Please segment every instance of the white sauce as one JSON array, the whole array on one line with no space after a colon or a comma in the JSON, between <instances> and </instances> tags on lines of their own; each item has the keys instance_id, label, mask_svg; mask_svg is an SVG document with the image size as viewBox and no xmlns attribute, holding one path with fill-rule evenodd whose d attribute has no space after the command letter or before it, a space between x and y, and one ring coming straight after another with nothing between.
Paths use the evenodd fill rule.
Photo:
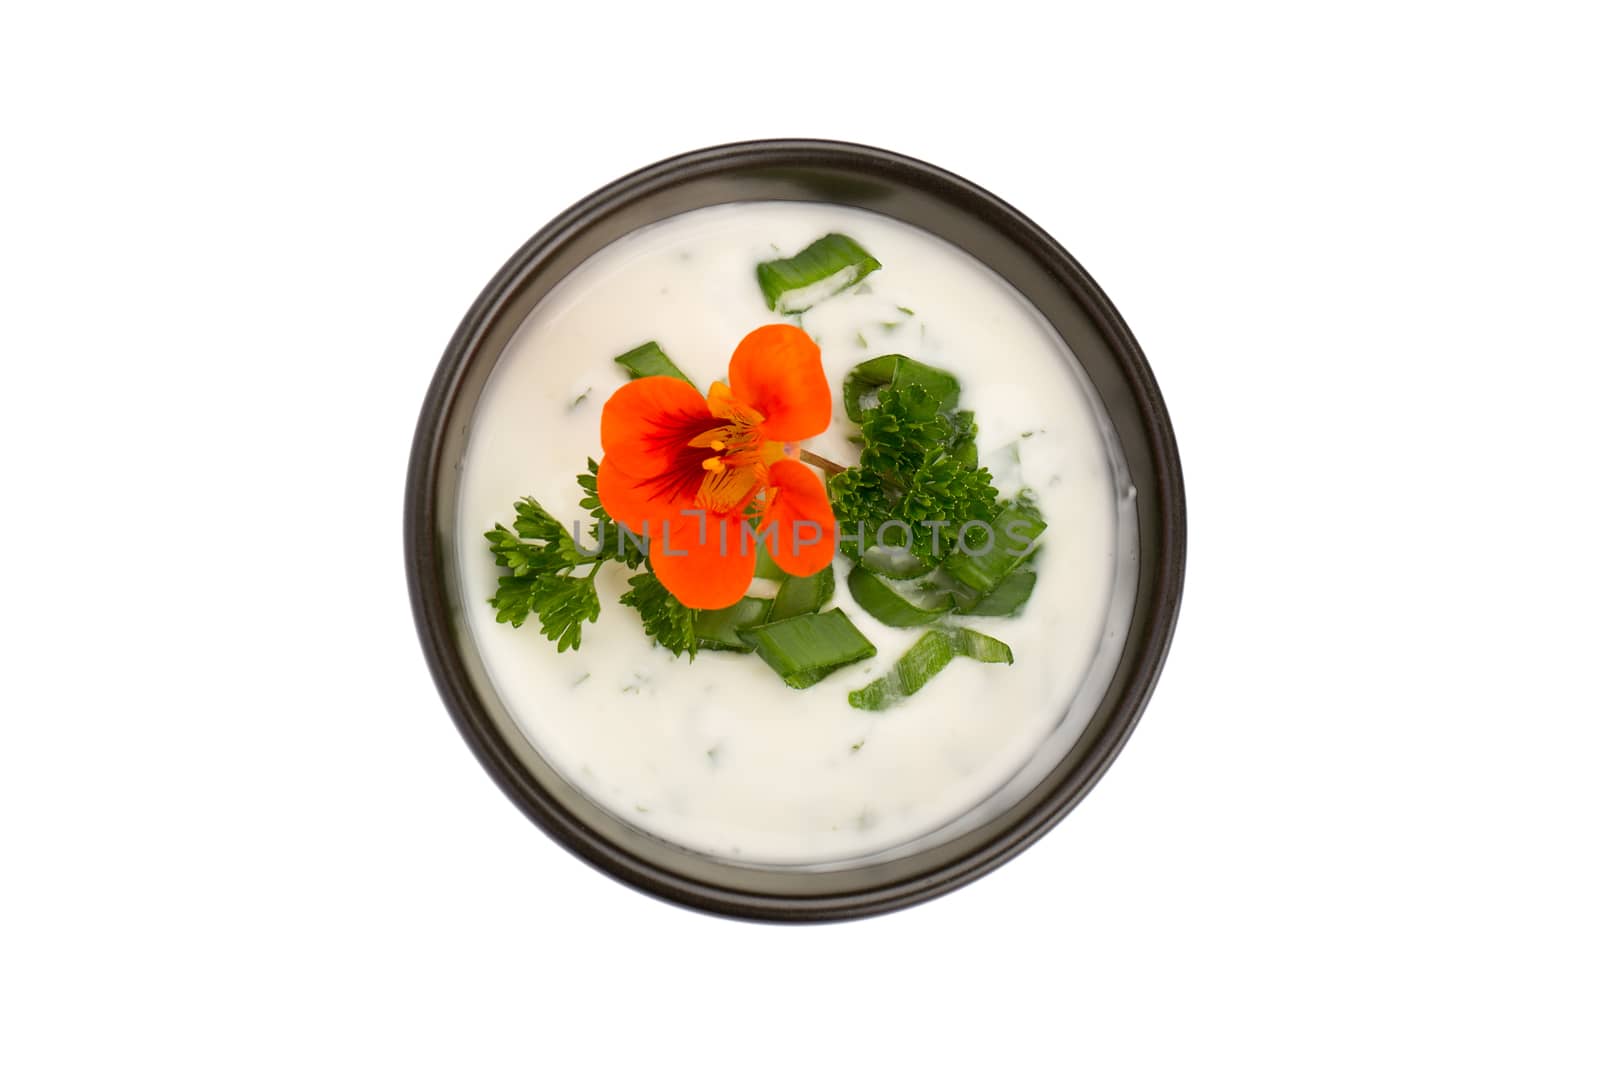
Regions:
<instances>
[{"instance_id":1,"label":"white sauce","mask_svg":"<svg viewBox=\"0 0 1600 1067\"><path fill-rule=\"evenodd\" d=\"M824 205L773 202L729 205L687 213L627 236L586 261L534 310L506 350L479 404L464 464L458 541L471 627L498 692L533 744L565 778L618 816L652 834L690 849L761 863L824 864L920 846L963 829L1024 792L1064 752L1092 714L1120 651L1131 601L1133 521L1115 438L1060 338L1016 291L975 260L937 237L874 213ZM972 626L1011 645L1014 666L956 660L909 702L877 714L852 709L845 695L886 671L922 631L883 627L853 603L838 560L835 601L878 648L877 657L841 670L807 691L790 690L758 657L707 652L692 662L652 646L632 609L618 604L628 572L613 563L599 577L602 617L585 628L581 649L558 654L531 618L520 630L496 623L488 603L499 573L480 533L511 518L514 500L532 494L566 524L583 516L574 477L599 450L599 419L604 399L627 379L612 357L653 338L702 390L727 373L728 357L748 330L783 318L765 309L754 266L835 231L853 236L884 265L863 284L817 304L800 322L819 342L835 402L834 427L807 447L843 463L855 461L838 387L849 368L871 356L895 351L950 370L963 382L962 404L978 414L980 452L1007 496L1023 485L1033 488L1047 522L1036 590L1019 619L969 619Z\"/></svg>"}]
</instances>

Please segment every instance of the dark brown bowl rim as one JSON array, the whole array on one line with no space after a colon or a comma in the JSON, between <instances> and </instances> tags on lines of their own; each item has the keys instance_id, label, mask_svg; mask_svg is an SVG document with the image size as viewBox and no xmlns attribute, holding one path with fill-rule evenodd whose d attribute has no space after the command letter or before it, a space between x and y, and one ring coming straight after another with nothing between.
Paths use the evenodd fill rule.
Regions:
<instances>
[{"instance_id":1,"label":"dark brown bowl rim","mask_svg":"<svg viewBox=\"0 0 1600 1067\"><path fill-rule=\"evenodd\" d=\"M441 697L469 747L498 786L534 823L570 852L619 881L672 903L715 914L751 920L802 922L861 918L919 904L979 878L1019 854L1065 817L1094 786L1121 750L1142 714L1168 653L1181 599L1186 553L1186 506L1178 451L1166 407L1142 350L1113 304L1078 262L1036 224L993 194L952 173L913 158L866 145L822 140L782 139L733 143L693 151L649 165L598 190L562 213L527 241L487 285L460 323L441 359L422 406L411 450L404 503L404 556L413 615L424 653ZM1151 449L1160 522L1156 559L1140 558L1138 598L1151 597L1151 613L1142 645L1124 651L1138 657L1120 699L1107 710L1107 725L1087 751L1066 756L1079 762L1071 774L1006 831L965 856L914 879L868 890L806 897L752 893L692 879L653 865L595 834L530 777L492 723L477 697L454 641L442 568L447 564L438 535L437 499L447 417L464 369L520 279L540 266L548 249L604 210L691 177L738 172L755 166L855 170L876 180L927 190L971 212L1037 257L1088 313L1125 377Z\"/></svg>"}]
</instances>

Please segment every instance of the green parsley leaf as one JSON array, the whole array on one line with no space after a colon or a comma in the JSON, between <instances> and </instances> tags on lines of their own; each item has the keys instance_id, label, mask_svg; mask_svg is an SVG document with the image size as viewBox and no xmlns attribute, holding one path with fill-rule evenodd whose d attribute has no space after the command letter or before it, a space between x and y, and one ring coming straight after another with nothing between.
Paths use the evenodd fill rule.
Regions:
<instances>
[{"instance_id":1,"label":"green parsley leaf","mask_svg":"<svg viewBox=\"0 0 1600 1067\"><path fill-rule=\"evenodd\" d=\"M584 549L591 552L599 545L599 555L589 557L619 562L631 569L636 569L645 563L646 556L641 546L641 540L624 533L623 528L612 520L598 498L597 481L598 464L592 457L587 460L587 473L578 475L576 479L585 494L580 504L594 520L589 529L589 540Z\"/></svg>"},{"instance_id":2,"label":"green parsley leaf","mask_svg":"<svg viewBox=\"0 0 1600 1067\"><path fill-rule=\"evenodd\" d=\"M901 356L879 357L858 366L851 376L860 390L853 414L860 423L863 448L860 464L829 479L829 489L837 520L848 536L841 544L846 554L856 559L877 545L877 532L884 530L884 545L904 549L927 567L948 555L962 526L969 522L992 522L1000 512L990 471L977 465L976 424L972 412L957 410L959 387L949 375ZM856 532L865 532L861 544L852 540ZM933 525L942 523L937 544ZM869 387L874 404L865 404Z\"/></svg>"},{"instance_id":3,"label":"green parsley leaf","mask_svg":"<svg viewBox=\"0 0 1600 1067\"><path fill-rule=\"evenodd\" d=\"M581 641L581 627L584 622L595 622L600 612L600 604L593 583L591 575L582 578L547 574L539 577L534 581L531 591L532 609L540 618L541 632L557 643L557 652L579 648Z\"/></svg>"},{"instance_id":4,"label":"green parsley leaf","mask_svg":"<svg viewBox=\"0 0 1600 1067\"><path fill-rule=\"evenodd\" d=\"M687 652L692 660L698 647L694 624L694 613L673 596L652 572L634 575L629 581L630 590L620 598L620 602L633 607L639 612L645 631L659 644L677 656Z\"/></svg>"},{"instance_id":5,"label":"green parsley leaf","mask_svg":"<svg viewBox=\"0 0 1600 1067\"><path fill-rule=\"evenodd\" d=\"M595 621L601 608L593 586L594 568L584 577L572 577L569 572L576 566L595 561L583 555L559 521L529 496L515 503L516 517L512 530L498 524L484 535L497 562L511 573L500 577L496 593L489 601L496 611L496 620L520 627L531 614L539 617L542 633L557 643L558 651L580 647L582 623Z\"/></svg>"},{"instance_id":6,"label":"green parsley leaf","mask_svg":"<svg viewBox=\"0 0 1600 1067\"><path fill-rule=\"evenodd\" d=\"M498 592L488 601L496 609L496 622L509 623L514 627L520 627L533 609L532 590L538 576L500 576L498 583Z\"/></svg>"},{"instance_id":7,"label":"green parsley leaf","mask_svg":"<svg viewBox=\"0 0 1600 1067\"><path fill-rule=\"evenodd\" d=\"M561 524L531 497L526 497L516 503L515 533L498 524L485 534L497 562L511 570L513 575L520 577L535 572L568 568L586 560Z\"/></svg>"}]
</instances>

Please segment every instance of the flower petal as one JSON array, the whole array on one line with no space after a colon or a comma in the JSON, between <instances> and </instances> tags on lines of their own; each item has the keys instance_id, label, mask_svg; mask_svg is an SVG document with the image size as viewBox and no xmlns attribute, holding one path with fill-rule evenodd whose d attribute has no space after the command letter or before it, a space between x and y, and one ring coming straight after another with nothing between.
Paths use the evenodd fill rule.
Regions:
<instances>
[{"instance_id":1,"label":"flower petal","mask_svg":"<svg viewBox=\"0 0 1600 1067\"><path fill-rule=\"evenodd\" d=\"M732 606L746 593L754 574L756 556L755 539L747 534L744 520L740 514L685 512L680 511L666 519L663 526L651 526L650 566L665 587L687 607L712 610Z\"/></svg>"},{"instance_id":2,"label":"flower petal","mask_svg":"<svg viewBox=\"0 0 1600 1067\"><path fill-rule=\"evenodd\" d=\"M661 515L681 507L693 507L693 496L665 503L656 497L650 483L622 472L608 455L601 461L597 474L597 494L604 509L612 519L638 534L648 534Z\"/></svg>"},{"instance_id":3,"label":"flower petal","mask_svg":"<svg viewBox=\"0 0 1600 1067\"><path fill-rule=\"evenodd\" d=\"M800 462L785 460L770 467L769 501L761 527L763 538L774 561L787 573L798 576L809 576L829 565L835 553L835 519L824 484L818 475Z\"/></svg>"},{"instance_id":4,"label":"flower petal","mask_svg":"<svg viewBox=\"0 0 1600 1067\"><path fill-rule=\"evenodd\" d=\"M642 480L670 474L691 440L722 423L711 415L706 399L694 387L681 380L660 375L633 380L616 390L604 405L601 422L601 443L606 457L621 471ZM706 449L702 455L714 454Z\"/></svg>"},{"instance_id":5,"label":"flower petal","mask_svg":"<svg viewBox=\"0 0 1600 1067\"><path fill-rule=\"evenodd\" d=\"M821 364L820 349L808 334L794 326L773 323L750 332L739 344L730 361L729 384L736 397L766 416L760 430L771 441L800 441L824 432L831 423L831 391Z\"/></svg>"}]
</instances>

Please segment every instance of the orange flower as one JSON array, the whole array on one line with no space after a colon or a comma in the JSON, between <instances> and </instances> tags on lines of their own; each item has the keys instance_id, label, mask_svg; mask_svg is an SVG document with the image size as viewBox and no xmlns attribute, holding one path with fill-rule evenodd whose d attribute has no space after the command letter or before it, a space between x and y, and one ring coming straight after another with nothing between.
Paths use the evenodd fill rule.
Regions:
<instances>
[{"instance_id":1,"label":"orange flower","mask_svg":"<svg viewBox=\"0 0 1600 1067\"><path fill-rule=\"evenodd\" d=\"M619 388L605 404L600 425L604 457L598 471L598 495L606 511L619 523L650 536L650 561L657 578L690 608L715 609L732 605L746 592L754 572L757 535L764 540L776 564L789 574L807 576L830 564L834 551L834 519L822 479L798 460L798 441L823 433L831 421L831 393L821 365L819 348L803 330L787 325L767 325L747 334L732 355L727 383L715 382L705 397L683 380L661 376L639 378ZM747 514L758 521L757 534L749 532Z\"/></svg>"}]
</instances>

